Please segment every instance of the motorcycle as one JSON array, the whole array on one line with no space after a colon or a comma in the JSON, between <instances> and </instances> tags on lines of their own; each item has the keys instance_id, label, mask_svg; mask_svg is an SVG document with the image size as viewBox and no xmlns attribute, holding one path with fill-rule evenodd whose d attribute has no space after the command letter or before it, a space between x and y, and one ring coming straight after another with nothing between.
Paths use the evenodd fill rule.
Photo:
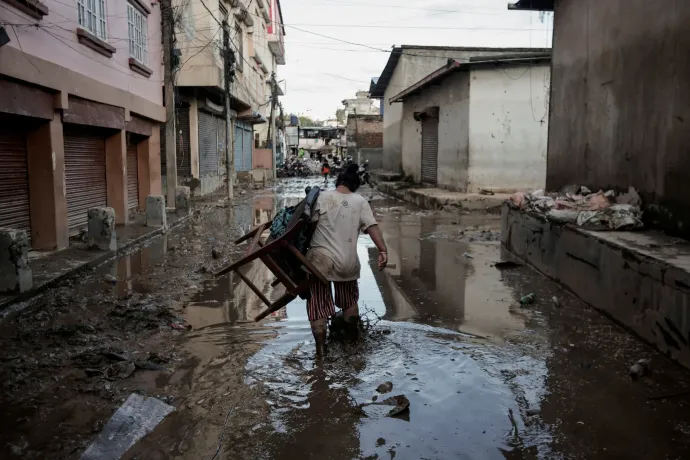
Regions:
<instances>
[{"instance_id":1,"label":"motorcycle","mask_svg":"<svg viewBox=\"0 0 690 460\"><path fill-rule=\"evenodd\" d=\"M368 165L369 167L369 160L366 160L363 164L359 166L358 174L360 179L361 184L366 184L370 185L369 178Z\"/></svg>"}]
</instances>

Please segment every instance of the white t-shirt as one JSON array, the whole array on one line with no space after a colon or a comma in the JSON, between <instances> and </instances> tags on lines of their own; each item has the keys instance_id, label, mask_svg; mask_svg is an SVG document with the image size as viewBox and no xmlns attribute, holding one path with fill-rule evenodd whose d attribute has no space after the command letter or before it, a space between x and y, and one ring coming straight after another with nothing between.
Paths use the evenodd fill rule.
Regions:
<instances>
[{"instance_id":1,"label":"white t-shirt","mask_svg":"<svg viewBox=\"0 0 690 460\"><path fill-rule=\"evenodd\" d=\"M357 253L357 241L359 234L371 226L377 224L370 206L366 199L360 195L355 193L344 194L335 190L323 192L319 195L314 214L314 220L319 220L311 241L311 248L306 256L324 276L328 281L348 281L360 279L360 264Z\"/></svg>"}]
</instances>

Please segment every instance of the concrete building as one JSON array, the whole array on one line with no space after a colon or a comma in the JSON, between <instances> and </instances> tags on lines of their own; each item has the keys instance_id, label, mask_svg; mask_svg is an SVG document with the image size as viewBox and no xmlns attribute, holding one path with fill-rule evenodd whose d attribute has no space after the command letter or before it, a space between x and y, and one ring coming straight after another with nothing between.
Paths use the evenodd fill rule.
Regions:
<instances>
[{"instance_id":1,"label":"concrete building","mask_svg":"<svg viewBox=\"0 0 690 460\"><path fill-rule=\"evenodd\" d=\"M369 115L349 114L347 121L346 133L347 143L347 155L352 156L357 163L361 164L368 160L370 169L381 169L382 165L383 135L383 117L379 115Z\"/></svg>"},{"instance_id":2,"label":"concrete building","mask_svg":"<svg viewBox=\"0 0 690 460\"><path fill-rule=\"evenodd\" d=\"M368 91L357 91L355 99L348 99L341 101L345 109L345 120L350 115L354 114L363 115L379 115L380 113L378 107L371 98Z\"/></svg>"},{"instance_id":3,"label":"concrete building","mask_svg":"<svg viewBox=\"0 0 690 460\"><path fill-rule=\"evenodd\" d=\"M690 156L687 147L690 142L690 131L685 125L690 122L690 106L685 103L690 86L690 68L686 64L690 46L684 25L690 16L690 4L680 2L673 8L654 9L650 3L616 0L599 3L591 1L554 0L523 1L512 7L518 9L530 8L554 11L553 67L546 188L553 191L567 184L578 183L592 188L611 187L619 189L636 188L646 204L645 217L670 233L690 238L690 195L686 186L690 181Z\"/></svg>"},{"instance_id":4,"label":"concrete building","mask_svg":"<svg viewBox=\"0 0 690 460\"><path fill-rule=\"evenodd\" d=\"M454 190L474 192L484 189L500 192L536 189L544 186L546 170L548 100L546 92L550 78L550 53L520 53L515 55L471 57L467 63L452 61L389 99L392 105L402 105L402 168L404 176L411 176L414 181Z\"/></svg>"},{"instance_id":5,"label":"concrete building","mask_svg":"<svg viewBox=\"0 0 690 460\"><path fill-rule=\"evenodd\" d=\"M194 195L204 195L215 192L225 187L228 156L226 144L226 132L222 46L223 33L221 24L228 24L231 45L236 50L235 78L231 88L231 111L234 141L234 172L244 172L258 167L272 170L273 153L267 142L271 103L271 75L277 72L277 65L285 63L282 17L279 0L236 1L208 0L203 3L186 0L175 0L174 5L179 9L181 18L176 37L182 66L176 77L179 94L176 104L178 180L182 185L189 185Z\"/></svg>"},{"instance_id":6,"label":"concrete building","mask_svg":"<svg viewBox=\"0 0 690 460\"><path fill-rule=\"evenodd\" d=\"M383 168L391 171L402 172L402 106L398 104L391 104L390 99L404 89L419 81L433 71L446 64L449 58L461 62L467 62L470 57L479 55L488 56L526 52L548 52L550 49L526 48L476 48L403 45L392 50L389 59L380 76L370 88L370 98L375 99L383 99L384 133Z\"/></svg>"},{"instance_id":7,"label":"concrete building","mask_svg":"<svg viewBox=\"0 0 690 460\"><path fill-rule=\"evenodd\" d=\"M67 247L69 236L80 232L87 224L87 209L94 207L113 207L117 224L128 224L130 210L144 207L147 196L161 194L159 126L166 118L163 104L160 26L161 14L159 5L139 0L122 1L108 0L98 2L45 0L2 2L0 10L0 28L9 35L9 42L0 45L0 227L22 229L28 231L33 249L61 249Z\"/></svg>"}]
</instances>

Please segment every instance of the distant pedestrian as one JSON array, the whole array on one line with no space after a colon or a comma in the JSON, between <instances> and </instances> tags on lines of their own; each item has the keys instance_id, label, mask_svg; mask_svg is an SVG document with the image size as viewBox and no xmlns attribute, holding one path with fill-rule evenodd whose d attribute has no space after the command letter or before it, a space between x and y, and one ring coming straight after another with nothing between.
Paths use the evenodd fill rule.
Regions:
<instances>
[{"instance_id":1,"label":"distant pedestrian","mask_svg":"<svg viewBox=\"0 0 690 460\"><path fill-rule=\"evenodd\" d=\"M322 173L324 176L324 183L327 183L328 181L328 177L330 173L330 167L328 162L326 160L323 164L322 169Z\"/></svg>"}]
</instances>

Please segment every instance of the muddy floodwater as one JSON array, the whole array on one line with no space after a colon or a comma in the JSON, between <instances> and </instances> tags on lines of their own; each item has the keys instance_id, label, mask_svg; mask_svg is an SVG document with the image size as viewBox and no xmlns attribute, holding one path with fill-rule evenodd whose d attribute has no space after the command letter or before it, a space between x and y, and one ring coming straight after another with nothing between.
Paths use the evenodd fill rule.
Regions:
<instances>
[{"instance_id":1,"label":"muddy floodwater","mask_svg":"<svg viewBox=\"0 0 690 460\"><path fill-rule=\"evenodd\" d=\"M173 356L164 372L145 371L111 384L120 392L92 418L82 413L89 408L51 401L44 392L16 406L4 419L0 458L78 458L102 424L132 390L167 400L176 410L123 456L132 459L594 459L686 459L690 450L690 423L689 374L538 273L523 265L495 266L510 258L501 251L499 239L500 216L449 210L429 213L386 197L366 187L360 192L369 198L384 232L393 268L380 271L376 268L377 251L367 236L359 237L358 252L362 264L360 307L371 323L365 342L356 346L332 344L327 359L317 361L304 301L297 300L257 325L251 319L264 308L257 296L233 274L214 279L203 262L175 275L169 241L182 236L167 235L121 261L113 296L117 299L165 291L171 308L192 327L188 332L159 332L131 346ZM224 239L227 260L238 257L228 242L272 217L278 209L301 200L305 186L320 184L319 180L285 180L274 188L255 192L233 207L220 207L196 228L181 230L192 247L207 252L215 239ZM41 406L53 407L55 437L80 440L45 456L50 437L30 433L39 426ZM257 263L245 268L245 274L271 298L281 295L265 265ZM651 358L651 374L633 382L627 375L629 367L641 358ZM410 408L392 416L386 398L405 395ZM389 381L393 388L383 395L376 388ZM520 299L534 293L534 301L521 306ZM78 398L79 394L66 392L64 398ZM12 416L26 425L13 425Z\"/></svg>"}]
</instances>

